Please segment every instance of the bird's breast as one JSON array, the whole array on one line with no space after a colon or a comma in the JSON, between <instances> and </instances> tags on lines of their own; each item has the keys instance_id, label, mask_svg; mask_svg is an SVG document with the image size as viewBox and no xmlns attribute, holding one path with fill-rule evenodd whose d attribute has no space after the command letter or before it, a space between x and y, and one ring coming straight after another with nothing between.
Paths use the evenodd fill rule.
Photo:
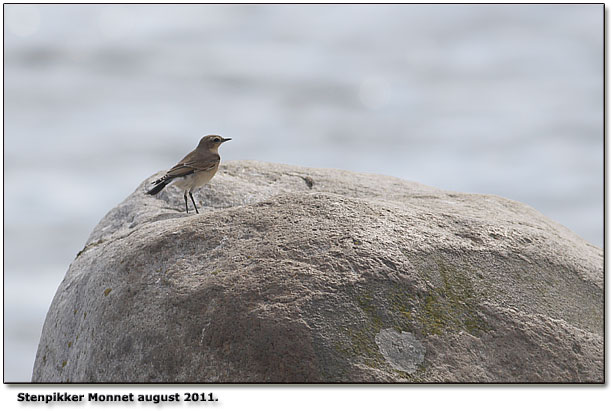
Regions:
<instances>
[{"instance_id":1,"label":"bird's breast","mask_svg":"<svg viewBox=\"0 0 613 411\"><path fill-rule=\"evenodd\" d=\"M173 183L178 187L184 190L190 191L200 187L208 183L216 173L218 166L213 167L215 168L209 170L203 171L196 171L195 173L182 177L176 178Z\"/></svg>"}]
</instances>

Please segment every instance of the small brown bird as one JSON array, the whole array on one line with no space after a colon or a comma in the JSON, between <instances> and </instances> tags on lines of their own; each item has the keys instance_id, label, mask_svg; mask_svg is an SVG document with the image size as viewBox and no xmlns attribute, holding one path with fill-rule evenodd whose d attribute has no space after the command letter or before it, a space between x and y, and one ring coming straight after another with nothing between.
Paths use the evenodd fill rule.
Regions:
<instances>
[{"instance_id":1,"label":"small brown bird","mask_svg":"<svg viewBox=\"0 0 613 411\"><path fill-rule=\"evenodd\" d=\"M218 149L221 144L232 139L230 138L224 138L218 135L207 135L202 138L195 150L188 154L172 168L161 178L153 182L156 185L146 194L154 195L161 191L168 184L173 183L178 187L184 190L184 195L186 210L188 214L187 192L189 194L197 214L199 213L191 191L208 183L214 176L218 168L220 161L220 157L218 153Z\"/></svg>"}]
</instances>

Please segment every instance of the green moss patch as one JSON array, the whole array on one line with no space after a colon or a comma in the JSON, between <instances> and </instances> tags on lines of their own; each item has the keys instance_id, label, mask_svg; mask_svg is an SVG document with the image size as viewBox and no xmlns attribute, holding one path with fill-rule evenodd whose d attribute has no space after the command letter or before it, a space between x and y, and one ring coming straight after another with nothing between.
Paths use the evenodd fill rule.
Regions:
<instances>
[{"instance_id":1,"label":"green moss patch","mask_svg":"<svg viewBox=\"0 0 613 411\"><path fill-rule=\"evenodd\" d=\"M440 261L436 263L442 281L442 285L434 288L426 295L422 302L416 318L424 335L435 334L439 335L446 331L455 332L462 330L474 335L478 334L489 329L489 327L479 314L477 307L483 299L485 293L476 289L473 282L462 268L457 268Z\"/></svg>"}]
</instances>

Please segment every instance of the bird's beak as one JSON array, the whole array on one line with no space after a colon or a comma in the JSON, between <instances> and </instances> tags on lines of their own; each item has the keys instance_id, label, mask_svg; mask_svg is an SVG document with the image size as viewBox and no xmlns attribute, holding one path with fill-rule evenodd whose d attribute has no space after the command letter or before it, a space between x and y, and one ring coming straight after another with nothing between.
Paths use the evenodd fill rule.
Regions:
<instances>
[{"instance_id":1,"label":"bird's beak","mask_svg":"<svg viewBox=\"0 0 613 411\"><path fill-rule=\"evenodd\" d=\"M224 142L232 140L232 138L222 138L222 142Z\"/></svg>"}]
</instances>

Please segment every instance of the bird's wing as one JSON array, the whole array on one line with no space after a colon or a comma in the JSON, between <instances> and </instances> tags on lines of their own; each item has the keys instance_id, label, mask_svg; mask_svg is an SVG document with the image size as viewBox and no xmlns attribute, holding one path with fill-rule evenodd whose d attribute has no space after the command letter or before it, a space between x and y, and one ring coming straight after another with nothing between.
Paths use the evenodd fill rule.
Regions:
<instances>
[{"instance_id":1,"label":"bird's wing","mask_svg":"<svg viewBox=\"0 0 613 411\"><path fill-rule=\"evenodd\" d=\"M204 155L199 155L195 150L187 155L173 167L161 178L154 182L154 184L164 181L171 181L177 178L187 176L196 172L207 171L217 167L220 161L220 155L213 153L207 153Z\"/></svg>"},{"instance_id":2,"label":"bird's wing","mask_svg":"<svg viewBox=\"0 0 613 411\"><path fill-rule=\"evenodd\" d=\"M173 178L182 177L196 172L207 171L217 167L220 161L219 155L211 153L205 156L188 155L166 173L167 178Z\"/></svg>"},{"instance_id":3,"label":"bird's wing","mask_svg":"<svg viewBox=\"0 0 613 411\"><path fill-rule=\"evenodd\" d=\"M184 163L181 163L169 170L169 173L176 168L187 168L191 169L195 171L207 171L217 167L219 163L219 159L211 159L207 161L196 161Z\"/></svg>"}]
</instances>

